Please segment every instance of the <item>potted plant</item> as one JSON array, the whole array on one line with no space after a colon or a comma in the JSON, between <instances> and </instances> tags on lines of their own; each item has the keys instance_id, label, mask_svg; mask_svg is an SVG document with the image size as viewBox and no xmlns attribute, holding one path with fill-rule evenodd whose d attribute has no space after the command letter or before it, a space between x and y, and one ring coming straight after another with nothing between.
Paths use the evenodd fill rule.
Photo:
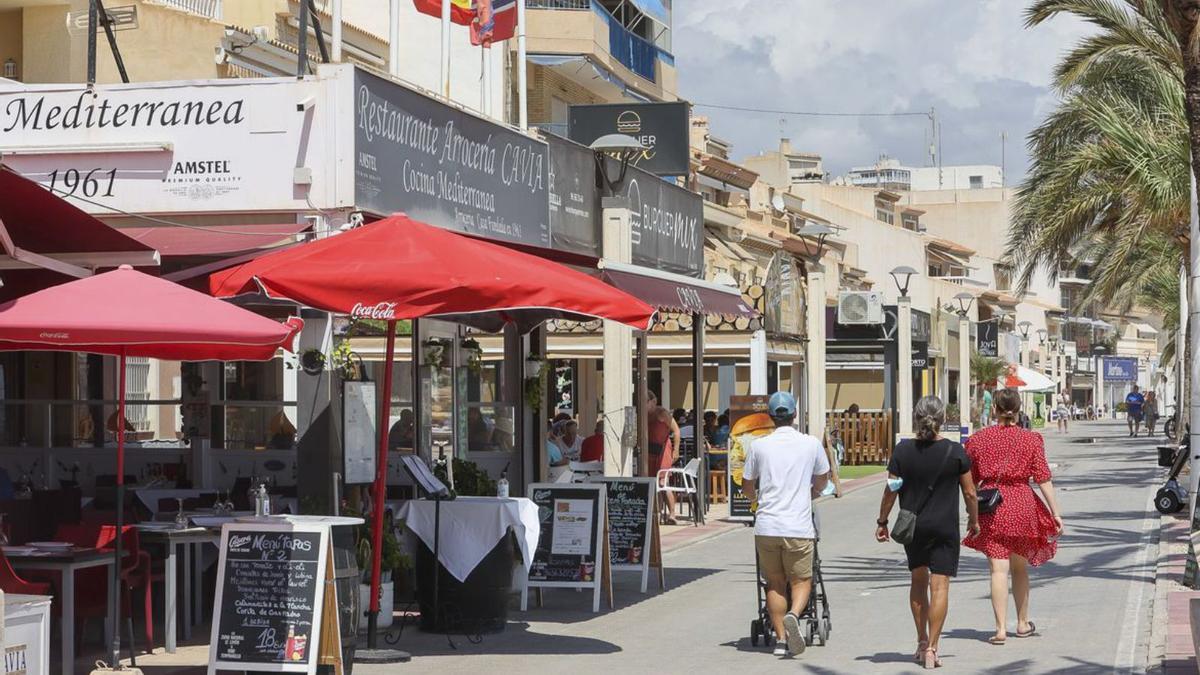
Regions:
<instances>
[{"instance_id":1,"label":"potted plant","mask_svg":"<svg viewBox=\"0 0 1200 675\"><path fill-rule=\"evenodd\" d=\"M545 362L541 357L532 354L527 357L525 364L524 394L525 402L531 409L536 410L540 409L544 396L545 385L544 380Z\"/></svg>"},{"instance_id":2,"label":"potted plant","mask_svg":"<svg viewBox=\"0 0 1200 675\"><path fill-rule=\"evenodd\" d=\"M466 365L472 373L478 375L482 370L482 360L483 352L481 344L474 337L466 337L461 341L460 345Z\"/></svg>"},{"instance_id":3,"label":"potted plant","mask_svg":"<svg viewBox=\"0 0 1200 675\"><path fill-rule=\"evenodd\" d=\"M404 553L401 548L395 532L404 525L399 522L395 528L390 526L390 518L385 515L381 553L380 578L380 612L377 622L377 628L387 628L392 624L395 592L395 580L399 579L401 585L406 588L412 585L407 582L414 566L411 557ZM372 538L372 514L358 515L364 518L364 523L356 529L356 559L360 572L359 601L365 618L370 608L370 588L373 557ZM347 510L348 515L354 512Z\"/></svg>"},{"instance_id":4,"label":"potted plant","mask_svg":"<svg viewBox=\"0 0 1200 675\"><path fill-rule=\"evenodd\" d=\"M457 496L496 496L496 482L490 478L487 472L474 462L453 457L453 467L454 485L452 491ZM442 481L446 481L447 477L444 463L435 463L434 470L435 475Z\"/></svg>"}]
</instances>

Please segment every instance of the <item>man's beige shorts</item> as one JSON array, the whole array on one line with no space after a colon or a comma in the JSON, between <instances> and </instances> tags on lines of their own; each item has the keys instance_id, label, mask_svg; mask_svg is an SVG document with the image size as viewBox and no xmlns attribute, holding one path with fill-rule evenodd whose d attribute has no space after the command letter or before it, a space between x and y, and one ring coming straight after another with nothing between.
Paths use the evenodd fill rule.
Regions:
<instances>
[{"instance_id":1,"label":"man's beige shorts","mask_svg":"<svg viewBox=\"0 0 1200 675\"><path fill-rule=\"evenodd\" d=\"M755 536L755 543L761 571L765 576L785 576L791 579L808 579L812 577L814 553L814 543L813 539L772 536Z\"/></svg>"}]
</instances>

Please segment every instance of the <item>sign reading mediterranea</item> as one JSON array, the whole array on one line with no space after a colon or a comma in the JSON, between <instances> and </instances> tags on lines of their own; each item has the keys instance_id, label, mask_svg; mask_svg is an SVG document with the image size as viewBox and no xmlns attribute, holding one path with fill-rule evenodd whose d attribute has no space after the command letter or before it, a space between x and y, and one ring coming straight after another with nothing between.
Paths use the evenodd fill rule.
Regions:
<instances>
[{"instance_id":1,"label":"sign reading mediterranea","mask_svg":"<svg viewBox=\"0 0 1200 675\"><path fill-rule=\"evenodd\" d=\"M548 155L546 143L452 107L386 79L356 69L354 78L355 108L355 202L362 209L381 215L401 212L424 222L474 235L544 247L550 247L549 202L547 189Z\"/></svg>"}]
</instances>

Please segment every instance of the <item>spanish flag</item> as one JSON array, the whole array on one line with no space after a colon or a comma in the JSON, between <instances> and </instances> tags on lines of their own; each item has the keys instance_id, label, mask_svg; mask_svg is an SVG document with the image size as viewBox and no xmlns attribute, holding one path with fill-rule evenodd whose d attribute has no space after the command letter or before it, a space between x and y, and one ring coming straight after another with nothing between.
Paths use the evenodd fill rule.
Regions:
<instances>
[{"instance_id":1,"label":"spanish flag","mask_svg":"<svg viewBox=\"0 0 1200 675\"><path fill-rule=\"evenodd\" d=\"M475 45L489 46L494 42L503 41L515 36L517 11L516 4L517 0L475 0L475 18L471 25L471 42Z\"/></svg>"},{"instance_id":2,"label":"spanish flag","mask_svg":"<svg viewBox=\"0 0 1200 675\"><path fill-rule=\"evenodd\" d=\"M474 0L451 0L451 22L463 25L471 25L475 18ZM442 4L441 0L413 0L415 8L421 13L440 18Z\"/></svg>"}]
</instances>

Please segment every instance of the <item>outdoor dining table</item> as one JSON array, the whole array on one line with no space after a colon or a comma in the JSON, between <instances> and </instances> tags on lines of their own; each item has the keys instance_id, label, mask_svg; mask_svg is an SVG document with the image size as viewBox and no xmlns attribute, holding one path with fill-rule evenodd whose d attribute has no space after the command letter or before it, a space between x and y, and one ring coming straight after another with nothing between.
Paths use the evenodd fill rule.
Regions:
<instances>
[{"instance_id":1,"label":"outdoor dining table","mask_svg":"<svg viewBox=\"0 0 1200 675\"><path fill-rule=\"evenodd\" d=\"M62 672L66 675L72 675L75 663L75 632L74 628L75 606L75 573L79 570L96 567L111 567L114 562L112 549L82 548L73 548L60 551L35 550L30 547L6 547L4 552L12 567L17 570L47 570L60 572L62 580L61 596L62 608L61 644ZM108 590L108 604L115 602L115 595L111 586ZM106 630L111 631L116 627L108 626Z\"/></svg>"},{"instance_id":2,"label":"outdoor dining table","mask_svg":"<svg viewBox=\"0 0 1200 675\"><path fill-rule=\"evenodd\" d=\"M164 577L165 617L165 648L168 653L175 653L181 624L183 640L191 639L192 627L203 621L203 546L207 544L219 546L220 529L193 526L181 529L165 523L142 523L137 526L143 542L163 545L166 551ZM177 565L180 546L183 554L183 613L181 622L179 617L178 596L179 583Z\"/></svg>"}]
</instances>

